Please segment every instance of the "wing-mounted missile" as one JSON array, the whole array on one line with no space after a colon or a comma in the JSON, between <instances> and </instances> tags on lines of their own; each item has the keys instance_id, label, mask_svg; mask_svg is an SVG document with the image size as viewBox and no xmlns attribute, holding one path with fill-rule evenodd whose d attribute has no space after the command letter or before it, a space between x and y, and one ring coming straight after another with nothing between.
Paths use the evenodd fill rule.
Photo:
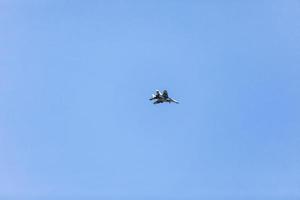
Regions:
<instances>
[{"instance_id":1,"label":"wing-mounted missile","mask_svg":"<svg viewBox=\"0 0 300 200\"><path fill-rule=\"evenodd\" d=\"M150 101L156 99L156 95L152 94L152 97L149 99Z\"/></svg>"}]
</instances>

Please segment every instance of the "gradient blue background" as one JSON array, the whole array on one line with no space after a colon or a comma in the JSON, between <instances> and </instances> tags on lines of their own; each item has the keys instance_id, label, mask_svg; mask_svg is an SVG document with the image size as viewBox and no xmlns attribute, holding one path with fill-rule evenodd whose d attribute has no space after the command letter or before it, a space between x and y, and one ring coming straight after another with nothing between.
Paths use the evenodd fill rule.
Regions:
<instances>
[{"instance_id":1,"label":"gradient blue background","mask_svg":"<svg viewBox=\"0 0 300 200\"><path fill-rule=\"evenodd\" d=\"M0 199L51 200L79 199L140 200L194 200L198 199L219 200L278 200L300 199L300 0L238 1L70 1L65 0L49 1L15 1L1 0L0 8ZM168 89L170 95L181 102L177 104L152 105L148 100L155 89Z\"/></svg>"}]
</instances>

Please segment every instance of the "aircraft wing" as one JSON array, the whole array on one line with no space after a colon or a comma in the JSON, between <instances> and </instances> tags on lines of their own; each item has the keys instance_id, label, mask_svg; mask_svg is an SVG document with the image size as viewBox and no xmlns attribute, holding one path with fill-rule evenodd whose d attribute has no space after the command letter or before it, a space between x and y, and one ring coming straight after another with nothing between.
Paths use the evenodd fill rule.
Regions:
<instances>
[{"instance_id":1,"label":"aircraft wing","mask_svg":"<svg viewBox=\"0 0 300 200\"><path fill-rule=\"evenodd\" d=\"M170 101L175 103L178 104L179 104L179 102L171 98L168 99L172 100Z\"/></svg>"}]
</instances>

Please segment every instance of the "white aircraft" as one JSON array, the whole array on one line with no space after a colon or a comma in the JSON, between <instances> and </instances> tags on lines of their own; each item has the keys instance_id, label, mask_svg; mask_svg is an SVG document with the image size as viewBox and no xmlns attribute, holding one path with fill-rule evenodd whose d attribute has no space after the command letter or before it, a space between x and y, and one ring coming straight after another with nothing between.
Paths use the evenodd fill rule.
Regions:
<instances>
[{"instance_id":1,"label":"white aircraft","mask_svg":"<svg viewBox=\"0 0 300 200\"><path fill-rule=\"evenodd\" d=\"M167 90L164 90L162 94L159 90L156 90L156 93L151 96L153 97L149 99L150 101L155 100L157 100L152 104L157 104L166 102L170 103L172 102L178 104L179 102L169 97L168 94Z\"/></svg>"}]
</instances>

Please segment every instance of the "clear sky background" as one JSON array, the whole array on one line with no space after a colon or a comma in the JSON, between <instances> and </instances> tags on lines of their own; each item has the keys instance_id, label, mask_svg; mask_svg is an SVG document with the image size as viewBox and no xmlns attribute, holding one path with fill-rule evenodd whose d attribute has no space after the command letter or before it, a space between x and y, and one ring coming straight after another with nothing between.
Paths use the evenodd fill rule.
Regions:
<instances>
[{"instance_id":1,"label":"clear sky background","mask_svg":"<svg viewBox=\"0 0 300 200\"><path fill-rule=\"evenodd\" d=\"M159 1L104 1L30 0L24 1L0 0L0 199L21 200L82 200L108 199L113 200L241 200L294 200L300 198L300 0L238 1L177 1L173 0ZM156 89L168 89L170 96L178 100L180 104L166 104L154 105L148 100Z\"/></svg>"}]
</instances>

